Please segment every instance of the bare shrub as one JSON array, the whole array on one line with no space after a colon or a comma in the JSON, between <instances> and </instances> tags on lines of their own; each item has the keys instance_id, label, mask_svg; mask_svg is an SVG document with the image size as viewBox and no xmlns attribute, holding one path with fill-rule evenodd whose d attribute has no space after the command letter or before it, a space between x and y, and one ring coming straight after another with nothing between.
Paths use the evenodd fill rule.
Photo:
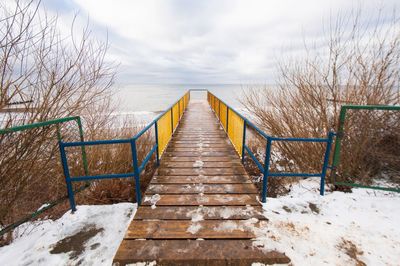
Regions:
<instances>
[{"instance_id":1,"label":"bare shrub","mask_svg":"<svg viewBox=\"0 0 400 266\"><path fill-rule=\"evenodd\" d=\"M400 34L399 21L396 16L388 23L379 16L365 24L360 22L360 11L347 16L339 16L331 22L329 35L327 39L327 48L322 51L306 47L307 52L304 58L283 60L279 68L279 78L277 87L254 88L244 93L244 97L241 102L245 106L261 129L274 136L311 138L316 137L326 137L329 131L337 129L340 108L342 104L375 105L395 105L400 103L399 93L400 71ZM345 144L354 161L343 160L339 169L351 170L354 176L359 176L361 168L369 168L369 163L365 155L370 143L367 139L374 135L374 143L380 143L385 138L397 138L399 133L394 131L388 136L377 134L382 124L390 125L391 118L382 116L385 120L374 125L364 114L356 113L359 122L356 127L359 132L365 132L366 128L373 129L372 134L358 134L358 142L349 142ZM325 146L319 144L289 143L273 143L279 151L280 156L293 164L284 166L282 170L306 172L321 170L322 156Z\"/></svg>"},{"instance_id":2,"label":"bare shrub","mask_svg":"<svg viewBox=\"0 0 400 266\"><path fill-rule=\"evenodd\" d=\"M15 1L0 5L0 123L3 128L77 115L83 116L88 139L106 138L110 136L104 128L112 127L111 113L113 109L110 101L111 92L110 88L113 83L115 72L113 65L104 61L109 43L93 40L87 27L77 36L72 25L70 36L61 35L58 29L56 17L50 17L40 7L40 1ZM57 141L57 126L49 126L0 136L0 228L36 210L43 204L66 194L65 183L60 162ZM63 141L79 141L79 133L75 121L59 125ZM99 153L98 157L113 160L115 164L110 163L110 171L122 170L127 167L127 162L117 162L119 157ZM77 159L71 166L72 171L82 171L82 162ZM114 131L113 136L124 136L122 131Z\"/></svg>"}]
</instances>

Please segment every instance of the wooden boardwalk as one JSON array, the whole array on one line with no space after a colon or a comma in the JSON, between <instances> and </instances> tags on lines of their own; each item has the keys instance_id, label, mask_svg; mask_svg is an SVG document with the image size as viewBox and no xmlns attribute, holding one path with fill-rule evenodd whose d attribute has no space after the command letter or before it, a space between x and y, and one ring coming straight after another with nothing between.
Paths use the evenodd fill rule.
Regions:
<instances>
[{"instance_id":1,"label":"wooden boardwalk","mask_svg":"<svg viewBox=\"0 0 400 266\"><path fill-rule=\"evenodd\" d=\"M262 226L267 226L268 220L262 213L262 207L258 200L259 193L256 187L252 184L230 142L206 101L191 101L166 151L162 157L161 163L146 192L142 203L128 229L114 259L115 265L123 265L131 263L156 261L157 265L250 265L254 262L269 264L274 263L286 263L290 261L285 255L274 251L264 252L253 244L257 229Z\"/></svg>"}]
</instances>

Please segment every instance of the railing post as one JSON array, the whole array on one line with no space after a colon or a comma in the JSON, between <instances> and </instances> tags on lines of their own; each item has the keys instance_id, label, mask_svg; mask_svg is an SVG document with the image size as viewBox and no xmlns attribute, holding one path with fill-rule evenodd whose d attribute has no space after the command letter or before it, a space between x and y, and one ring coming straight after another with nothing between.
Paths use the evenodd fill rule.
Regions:
<instances>
[{"instance_id":1,"label":"railing post","mask_svg":"<svg viewBox=\"0 0 400 266\"><path fill-rule=\"evenodd\" d=\"M320 195L322 196L324 195L325 187L325 182L326 174L329 162L329 158L331 149L332 141L333 143L334 132L329 132L328 135L328 140L326 144L326 150L325 152L323 165L321 174L320 189Z\"/></svg>"},{"instance_id":2,"label":"railing post","mask_svg":"<svg viewBox=\"0 0 400 266\"><path fill-rule=\"evenodd\" d=\"M229 120L229 109L230 109L227 105L226 123L226 131L229 137L228 128L228 126L229 122L228 124Z\"/></svg>"},{"instance_id":3,"label":"railing post","mask_svg":"<svg viewBox=\"0 0 400 266\"><path fill-rule=\"evenodd\" d=\"M65 148L62 141L59 141L59 147L61 160L64 174L67 188L67 192L69 200L71 211L74 212L76 211L76 205L74 197L74 193L73 189L70 175L68 165L67 156L66 158Z\"/></svg>"},{"instance_id":4,"label":"railing post","mask_svg":"<svg viewBox=\"0 0 400 266\"><path fill-rule=\"evenodd\" d=\"M172 135L174 130L173 115L173 106L171 109L171 135Z\"/></svg>"},{"instance_id":5,"label":"railing post","mask_svg":"<svg viewBox=\"0 0 400 266\"><path fill-rule=\"evenodd\" d=\"M86 153L85 146L81 146L82 159L84 168L85 175L88 176L89 174L87 159ZM83 129L80 117L78 117L77 120L78 127L79 129L80 141L83 142L84 140L84 136Z\"/></svg>"},{"instance_id":6,"label":"railing post","mask_svg":"<svg viewBox=\"0 0 400 266\"><path fill-rule=\"evenodd\" d=\"M157 146L156 151L156 161L158 167L159 165L159 151L158 136L158 122L155 122L155 136L156 148Z\"/></svg>"},{"instance_id":7,"label":"railing post","mask_svg":"<svg viewBox=\"0 0 400 266\"><path fill-rule=\"evenodd\" d=\"M262 202L264 203L266 202L267 192L268 180L270 161L270 157L272 142L271 138L268 138L267 141L265 158L264 167L263 179L262 198Z\"/></svg>"},{"instance_id":8,"label":"railing post","mask_svg":"<svg viewBox=\"0 0 400 266\"><path fill-rule=\"evenodd\" d=\"M246 130L246 120L244 120L243 133L242 149L242 163L244 163L245 153L245 146Z\"/></svg>"},{"instance_id":9,"label":"railing post","mask_svg":"<svg viewBox=\"0 0 400 266\"><path fill-rule=\"evenodd\" d=\"M219 121L221 121L220 117L221 119L221 110L220 105L221 107L221 102L219 99L218 104L218 117Z\"/></svg>"},{"instance_id":10,"label":"railing post","mask_svg":"<svg viewBox=\"0 0 400 266\"><path fill-rule=\"evenodd\" d=\"M133 163L134 176L135 180L136 198L138 206L141 205L141 199L140 180L140 175L138 166L137 153L136 143L136 139L133 138L131 141L131 148Z\"/></svg>"}]
</instances>

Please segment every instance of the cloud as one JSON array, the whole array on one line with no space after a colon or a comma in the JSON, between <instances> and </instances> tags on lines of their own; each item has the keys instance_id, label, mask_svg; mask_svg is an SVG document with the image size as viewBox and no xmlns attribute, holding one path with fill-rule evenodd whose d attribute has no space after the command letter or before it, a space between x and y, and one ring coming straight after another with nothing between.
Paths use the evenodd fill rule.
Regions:
<instances>
[{"instance_id":1,"label":"cloud","mask_svg":"<svg viewBox=\"0 0 400 266\"><path fill-rule=\"evenodd\" d=\"M97 36L104 36L108 30L111 47L108 59L120 62L120 69L119 81L126 83L228 83L273 82L276 60L288 53L302 53L303 39L323 40L324 25L332 14L339 12L348 12L361 5L367 14L376 12L376 8L384 5L378 1L356 1L340 0L320 1L314 0L292 1L284 0L276 1L254 0L191 0L148 0L144 1L138 0L64 0L57 4L52 4L48 7L64 16L71 15L64 10L78 11L83 21L88 15ZM398 5L395 1L384 1L385 6L391 7Z\"/></svg>"}]
</instances>

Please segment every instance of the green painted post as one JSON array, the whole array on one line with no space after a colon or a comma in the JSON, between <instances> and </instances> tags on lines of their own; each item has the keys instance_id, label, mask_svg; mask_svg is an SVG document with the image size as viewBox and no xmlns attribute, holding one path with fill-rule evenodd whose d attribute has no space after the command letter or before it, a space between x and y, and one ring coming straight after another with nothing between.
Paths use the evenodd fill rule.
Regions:
<instances>
[{"instance_id":1,"label":"green painted post","mask_svg":"<svg viewBox=\"0 0 400 266\"><path fill-rule=\"evenodd\" d=\"M82 158L84 169L85 175L88 176L89 174L87 159L85 147L83 144L81 147ZM80 140L82 143L84 140L84 136L83 129L80 117L77 117L76 119L78 126L79 130Z\"/></svg>"},{"instance_id":2,"label":"green painted post","mask_svg":"<svg viewBox=\"0 0 400 266\"><path fill-rule=\"evenodd\" d=\"M347 108L346 106L342 106L341 109L339 118L339 122L337 134L335 143L333 160L332 162L332 166L333 170L335 169L339 163L340 159L340 156L341 142L344 132L344 126ZM333 173L335 171L332 171L332 172Z\"/></svg>"}]
</instances>

